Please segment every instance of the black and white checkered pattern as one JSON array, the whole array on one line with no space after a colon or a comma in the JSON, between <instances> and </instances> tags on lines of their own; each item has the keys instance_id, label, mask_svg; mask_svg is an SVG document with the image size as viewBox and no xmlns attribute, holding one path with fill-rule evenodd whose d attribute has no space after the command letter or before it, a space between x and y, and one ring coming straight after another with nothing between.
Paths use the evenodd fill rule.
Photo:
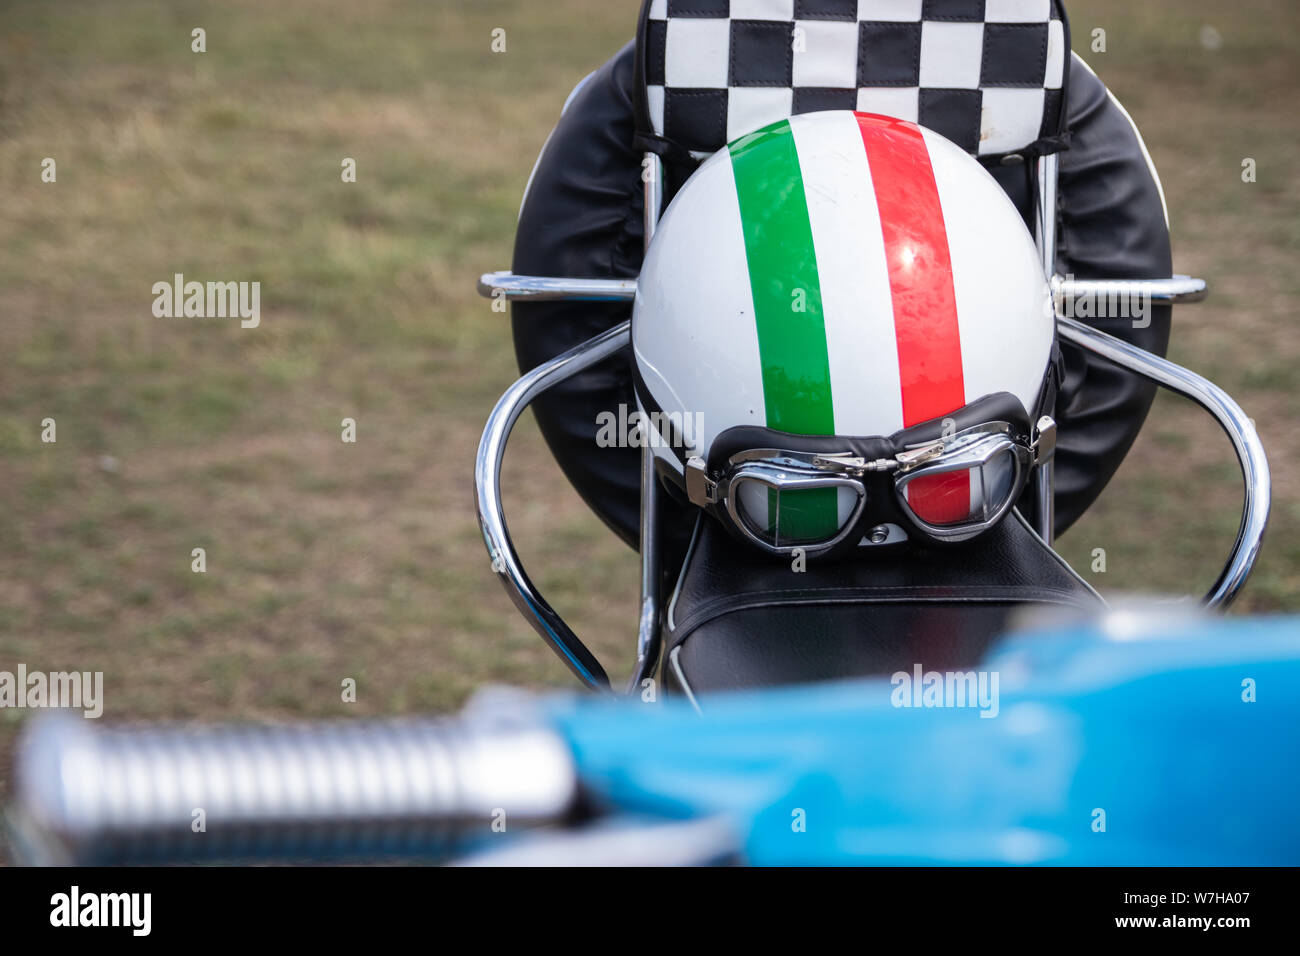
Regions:
<instances>
[{"instance_id":1,"label":"black and white checkered pattern","mask_svg":"<svg viewBox=\"0 0 1300 956\"><path fill-rule=\"evenodd\" d=\"M666 142L701 156L715 151L737 137L792 114L831 109L855 109L908 119L940 133L981 158L1054 149L1061 130L1069 34L1060 0L646 0L638 36L643 125L650 141Z\"/></svg>"}]
</instances>

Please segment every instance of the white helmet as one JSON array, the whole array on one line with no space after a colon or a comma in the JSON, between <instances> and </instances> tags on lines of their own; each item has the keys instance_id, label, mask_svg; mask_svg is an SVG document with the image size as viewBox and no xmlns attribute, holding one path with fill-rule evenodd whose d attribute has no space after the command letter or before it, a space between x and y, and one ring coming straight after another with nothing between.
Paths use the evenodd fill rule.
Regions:
<instances>
[{"instance_id":1,"label":"white helmet","mask_svg":"<svg viewBox=\"0 0 1300 956\"><path fill-rule=\"evenodd\" d=\"M638 400L662 468L688 487L696 470L692 501L730 513L746 536L773 550L827 537L824 532L796 534L794 495L786 498L789 520L778 541L774 515L755 513L776 504L770 480L748 485L754 507L746 513L743 493L716 486L728 461L758 461L763 455L732 453L747 443L811 455L807 462L769 454L765 461L792 474L827 472L826 459L862 458L815 436L903 436L896 452L967 428L972 419L958 412L991 395L998 410L1018 405L1025 420L1048 411L1054 326L1049 290L1033 240L1010 198L976 160L940 135L900 120L845 110L793 116L741 138L706 161L686 182L662 218L638 279L632 326ZM969 511L984 520L975 532L953 530L950 539L970 538L1006 512L1004 481L984 472L978 486L967 479ZM935 500L933 474L908 490L900 479L898 501L930 499L929 514L913 514L926 533L957 524ZM858 543L850 518L867 495L839 486L836 542ZM1016 455L1016 494L1041 450L1037 432L1044 419L1017 437L1030 456ZM866 472L908 473L913 467L881 445ZM894 530L916 531L918 522L889 520L866 530L866 540L894 540ZM745 524L766 526L768 533L752 534ZM719 435L729 454L717 459Z\"/></svg>"}]
</instances>

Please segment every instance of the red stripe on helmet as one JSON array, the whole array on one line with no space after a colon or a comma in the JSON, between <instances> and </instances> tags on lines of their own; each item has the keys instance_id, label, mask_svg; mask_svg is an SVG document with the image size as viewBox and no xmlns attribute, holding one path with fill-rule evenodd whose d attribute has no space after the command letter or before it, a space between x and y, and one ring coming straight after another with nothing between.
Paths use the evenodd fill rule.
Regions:
<instances>
[{"instance_id":1,"label":"red stripe on helmet","mask_svg":"<svg viewBox=\"0 0 1300 956\"><path fill-rule=\"evenodd\" d=\"M918 127L902 120L859 113L857 119L871 172L885 246L899 364L904 427L947 415L966 404L956 301L948 239L934 171L923 135ZM917 479L909 488L908 502L921 519L943 524L969 511L969 479L962 474L966 493L953 486L958 479L947 476Z\"/></svg>"}]
</instances>

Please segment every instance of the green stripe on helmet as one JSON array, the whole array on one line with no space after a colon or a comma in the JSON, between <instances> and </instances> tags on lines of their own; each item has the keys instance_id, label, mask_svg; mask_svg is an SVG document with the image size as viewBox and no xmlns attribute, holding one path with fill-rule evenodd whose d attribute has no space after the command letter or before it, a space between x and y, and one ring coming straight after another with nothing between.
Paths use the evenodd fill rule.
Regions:
<instances>
[{"instance_id":1,"label":"green stripe on helmet","mask_svg":"<svg viewBox=\"0 0 1300 956\"><path fill-rule=\"evenodd\" d=\"M737 140L729 146L739 203L761 360L767 427L792 433L826 435L834 432L830 375L818 269L800 166L789 121L782 120Z\"/></svg>"},{"instance_id":2,"label":"green stripe on helmet","mask_svg":"<svg viewBox=\"0 0 1300 956\"><path fill-rule=\"evenodd\" d=\"M827 435L835 433L828 354L818 269L800 165L790 124L784 119L733 142L729 147L740 209L762 370L767 427L796 434ZM838 525L835 490L820 489L782 494L782 532L805 539L834 533ZM775 523L775 500L768 514Z\"/></svg>"}]
</instances>

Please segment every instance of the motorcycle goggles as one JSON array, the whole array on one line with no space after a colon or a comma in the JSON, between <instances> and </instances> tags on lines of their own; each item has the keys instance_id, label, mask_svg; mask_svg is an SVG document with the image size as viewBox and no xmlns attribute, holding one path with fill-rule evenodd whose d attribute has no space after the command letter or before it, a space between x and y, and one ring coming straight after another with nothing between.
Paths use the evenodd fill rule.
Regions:
<instances>
[{"instance_id":1,"label":"motorcycle goggles","mask_svg":"<svg viewBox=\"0 0 1300 956\"><path fill-rule=\"evenodd\" d=\"M791 435L749 425L726 430L715 439L707 461L695 456L686 462L687 497L713 514L734 534L773 555L788 555L799 548L808 557L844 553L866 541L881 543L890 538L890 525L897 525L913 540L938 544L971 541L997 524L1022 494L1033 467L1049 459L1054 451L1056 426L1051 418L1043 415L1031 429L1028 415L1016 397L1002 392L981 399L945 417L918 424L887 437L854 438Z\"/></svg>"}]
</instances>

